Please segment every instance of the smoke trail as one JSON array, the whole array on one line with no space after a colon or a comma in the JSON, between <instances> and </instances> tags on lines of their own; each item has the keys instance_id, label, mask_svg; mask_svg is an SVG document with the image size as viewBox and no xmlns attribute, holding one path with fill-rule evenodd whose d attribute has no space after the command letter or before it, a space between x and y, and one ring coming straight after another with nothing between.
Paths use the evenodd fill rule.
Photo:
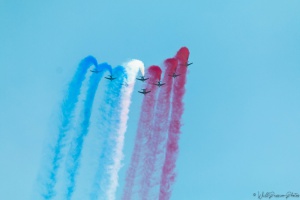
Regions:
<instances>
[{"instance_id":1,"label":"smoke trail","mask_svg":"<svg viewBox=\"0 0 300 200\"><path fill-rule=\"evenodd\" d=\"M122 151L124 143L124 135L126 131L127 127L127 123L130 103L131 103L131 97L136 78L139 69L141 72L143 76L144 74L144 65L141 61L137 60L132 60L132 61L124 65L128 75L128 87L123 88L122 94L121 97L121 109L122 107L120 118L121 118L119 126L117 131L116 144L114 151L113 158L113 163L112 165L108 167L109 171L110 178L108 187L107 192L107 199L110 200L114 200L117 187L118 187L118 173L121 167L121 162L123 158L123 154Z\"/></svg>"},{"instance_id":2,"label":"smoke trail","mask_svg":"<svg viewBox=\"0 0 300 200\"><path fill-rule=\"evenodd\" d=\"M79 124L79 128L76 130L75 135L70 147L67 159L66 166L67 175L68 179L66 197L67 200L71 199L75 186L75 179L77 175L80 162L80 158L82 150L84 140L87 134L89 129L91 113L95 95L100 81L104 73L108 70L111 75L112 71L111 66L106 63L104 63L97 66L98 73L93 73L90 78L88 85L88 88L85 101L84 103L83 110L80 115Z\"/></svg>"},{"instance_id":3,"label":"smoke trail","mask_svg":"<svg viewBox=\"0 0 300 200\"><path fill-rule=\"evenodd\" d=\"M164 164L161 178L160 193L159 200L169 200L171 196L171 187L175 180L175 176L176 176L174 171L176 166L176 162L178 153L178 145L181 123L181 118L184 109L182 100L185 92L185 88L187 67L185 65L188 61L189 51L186 47L182 47L177 53L176 58L178 59L179 63L177 70L177 74L178 73L182 75L174 82L173 97L171 119L169 126L168 133L168 139L166 148L166 152Z\"/></svg>"},{"instance_id":4,"label":"smoke trail","mask_svg":"<svg viewBox=\"0 0 300 200\"><path fill-rule=\"evenodd\" d=\"M105 89L103 102L100 105L100 115L98 120L99 122L99 130L102 130L98 134L104 141L101 147L103 152L99 149L101 155L98 160L99 162L95 178L93 182L92 189L90 196L90 200L97 200L101 190L102 195L104 192L102 191L100 186L101 180L107 176L107 172L106 167L111 162L111 151L114 145L111 141L113 136L112 136L116 131L116 126L119 122L118 118L120 110L119 103L120 105L120 94L122 86L123 80L124 82L126 76L124 67L120 66L113 69L112 76L117 78L109 83Z\"/></svg>"},{"instance_id":5,"label":"smoke trail","mask_svg":"<svg viewBox=\"0 0 300 200\"><path fill-rule=\"evenodd\" d=\"M60 124L58 128L58 132L57 139L54 145L50 150L51 162L49 167L46 167L47 172L46 173L46 177L44 181L43 179L41 184L43 188L41 192L42 199L48 200L52 199L55 195L54 187L57 181L57 173L60 166L60 162L62 157L62 150L65 145L66 134L70 128L70 123L73 119L73 115L76 103L78 102L78 98L80 94L80 90L86 74L88 69L91 65L97 66L97 61L93 56L89 56L84 59L80 63L78 68L70 83L69 84L67 93L61 105L61 115Z\"/></svg>"},{"instance_id":6,"label":"smoke trail","mask_svg":"<svg viewBox=\"0 0 300 200\"><path fill-rule=\"evenodd\" d=\"M111 82L106 89L104 97L104 102L102 103L100 108L101 120L99 120L101 128L101 136L105 139L102 148L102 152L99 159L99 164L90 195L90 200L104 199L115 200L115 191L118 184L117 175L121 165L121 161L123 157L122 150L123 146L124 134L126 130L126 123L127 123L130 100L134 85L136 75L140 67L143 67L143 63L137 60L133 60L125 65L125 68L122 67L118 67L113 70L113 76L117 77L118 79ZM126 83L128 86L123 85L126 78L127 79Z\"/></svg>"},{"instance_id":7,"label":"smoke trail","mask_svg":"<svg viewBox=\"0 0 300 200\"><path fill-rule=\"evenodd\" d=\"M135 176L140 159L140 154L142 150L142 146L146 138L148 138L152 128L153 113L155 104L155 100L157 87L152 83L160 80L161 73L161 69L157 66L151 66L148 70L149 79L146 85L145 89L152 91L143 98L142 108L141 115L139 120L139 124L135 141L135 145L132 157L130 166L127 172L126 184L125 187L123 197L124 200L131 200L132 191L134 184Z\"/></svg>"},{"instance_id":8,"label":"smoke trail","mask_svg":"<svg viewBox=\"0 0 300 200\"><path fill-rule=\"evenodd\" d=\"M164 64L166 67L163 82L166 83L165 87L161 89L159 93L155 112L153 128L152 133L150 140L145 147L145 152L144 161L142 167L142 174L140 195L140 199L157 199L158 194L154 197L148 197L149 193L154 187L155 185L157 186L159 182L159 171L162 165L163 147L164 142L165 144L167 130L169 121L170 107L170 99L172 87L173 79L170 75L174 74L177 63L177 59L171 58L173 59L167 59Z\"/></svg>"}]
</instances>

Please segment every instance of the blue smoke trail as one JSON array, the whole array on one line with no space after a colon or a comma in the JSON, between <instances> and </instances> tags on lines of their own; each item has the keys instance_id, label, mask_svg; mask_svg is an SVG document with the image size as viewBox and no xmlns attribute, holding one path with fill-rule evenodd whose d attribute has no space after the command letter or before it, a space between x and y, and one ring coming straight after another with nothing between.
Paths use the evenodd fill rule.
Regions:
<instances>
[{"instance_id":1,"label":"blue smoke trail","mask_svg":"<svg viewBox=\"0 0 300 200\"><path fill-rule=\"evenodd\" d=\"M112 75L118 79L111 81L105 91L104 97L104 101L101 105L99 110L101 115L99 121L101 129L101 136L104 140L102 148L102 152L99 158L99 165L96 172L95 179L92 186L92 190L90 194L90 200L97 200L100 192L104 195L107 188L109 184L109 175L107 167L113 163L112 154L113 156L114 146L116 146L116 140L115 140L118 127L120 122L121 102L121 90L124 85L124 81L127 77L127 74L125 68L121 66L117 66L119 67L114 68Z\"/></svg>"},{"instance_id":2,"label":"blue smoke trail","mask_svg":"<svg viewBox=\"0 0 300 200\"><path fill-rule=\"evenodd\" d=\"M88 69L92 65L97 66L97 61L93 56L89 56L82 60L75 74L68 87L68 91L62 103L61 108L61 123L58 129L58 137L56 142L52 150L51 154L51 159L50 168L47 172L46 180L43 180L42 186L43 185L45 191L41 191L41 196L46 200L52 199L55 195L54 187L57 181L57 173L59 168L62 155L62 150L64 146L66 135L70 128L70 122L72 121L73 117L74 110L80 94L80 90Z\"/></svg>"},{"instance_id":3,"label":"blue smoke trail","mask_svg":"<svg viewBox=\"0 0 300 200\"><path fill-rule=\"evenodd\" d=\"M91 113L94 100L95 96L99 83L102 78L103 74L108 70L111 75L112 71L111 66L106 63L98 65L97 69L99 73L93 73L90 78L88 85L88 88L84 104L82 113L80 114L79 125L80 123L78 130L76 130L75 135L70 147L67 159L67 164L66 168L68 180L67 186L66 199L69 200L71 199L75 188L75 180L78 173L78 169L80 164L80 158L84 141L89 129Z\"/></svg>"}]
</instances>

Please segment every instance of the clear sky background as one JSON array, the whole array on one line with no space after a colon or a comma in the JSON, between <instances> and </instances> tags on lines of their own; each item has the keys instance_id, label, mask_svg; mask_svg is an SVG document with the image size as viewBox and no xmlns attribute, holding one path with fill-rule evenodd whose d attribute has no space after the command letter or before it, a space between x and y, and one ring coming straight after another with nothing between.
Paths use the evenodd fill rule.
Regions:
<instances>
[{"instance_id":1,"label":"clear sky background","mask_svg":"<svg viewBox=\"0 0 300 200\"><path fill-rule=\"evenodd\" d=\"M289 191L300 193L300 5L300 0L245 0L241 1L225 0L187 0L143 1L127 0L118 1L98 0L74 1L0 0L0 136L0 200L29 200L34 188L37 174L41 165L44 145L55 115L55 111L63 97L64 91L80 60L88 55L93 55L101 62L107 62L115 66L131 58L141 59L148 66L162 63L164 59L174 56L179 47L186 46L190 49L190 61L195 63L189 67L186 89L182 134L180 142L180 153L177 164L178 177L173 189L172 200L217 200L221 199L244 200L257 199L251 195L258 191L285 193ZM139 115L142 97L136 93L142 84L138 83L133 98L125 143L125 165L120 172L120 186L117 193L118 198L122 192L125 174L131 154Z\"/></svg>"}]
</instances>

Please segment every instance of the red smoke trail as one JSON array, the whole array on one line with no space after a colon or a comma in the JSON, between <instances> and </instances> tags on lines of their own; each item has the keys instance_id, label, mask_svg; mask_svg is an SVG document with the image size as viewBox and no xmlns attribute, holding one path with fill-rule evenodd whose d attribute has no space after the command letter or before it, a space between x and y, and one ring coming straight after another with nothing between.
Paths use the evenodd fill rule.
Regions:
<instances>
[{"instance_id":1,"label":"red smoke trail","mask_svg":"<svg viewBox=\"0 0 300 200\"><path fill-rule=\"evenodd\" d=\"M178 145L181 123L181 118L184 109L182 100L185 92L185 88L187 67L186 65L188 61L189 54L189 50L185 47L184 47L179 50L175 56L178 60L177 74L180 74L180 76L176 78L174 85L173 92L173 100L172 105L171 120L169 125L167 146L166 147L166 153L161 180L159 200L169 200L171 195L171 187L175 180L175 176L176 176L174 171L176 166L176 162L178 153Z\"/></svg>"},{"instance_id":2,"label":"red smoke trail","mask_svg":"<svg viewBox=\"0 0 300 200\"><path fill-rule=\"evenodd\" d=\"M123 200L131 200L132 192L134 185L136 174L140 160L141 153L143 145L145 138L148 138L151 132L153 123L152 123L154 111L156 94L157 90L157 86L152 83L159 81L161 77L161 69L157 66L150 66L147 71L149 78L146 83L146 89L152 91L145 95L143 100L141 113L136 137L135 144L132 156L130 165L128 169L127 174L126 181L123 193Z\"/></svg>"},{"instance_id":3,"label":"red smoke trail","mask_svg":"<svg viewBox=\"0 0 300 200\"><path fill-rule=\"evenodd\" d=\"M178 63L177 59L173 58L168 59L164 62L165 68L166 66L164 77L162 81L165 85L161 87L159 93L155 113L152 134L147 142L145 148L144 161L142 167L142 176L140 184L141 186L139 193L140 197L139 199L158 199L156 198L148 197L150 190L153 189L152 184L156 182L159 184L160 174L156 171L162 167L156 167L157 162L160 156L165 151L161 151L164 147L166 139L168 127L170 110L170 99L172 88L173 83L173 79L170 75L174 73ZM160 166L162 166L164 160L160 159Z\"/></svg>"}]
</instances>

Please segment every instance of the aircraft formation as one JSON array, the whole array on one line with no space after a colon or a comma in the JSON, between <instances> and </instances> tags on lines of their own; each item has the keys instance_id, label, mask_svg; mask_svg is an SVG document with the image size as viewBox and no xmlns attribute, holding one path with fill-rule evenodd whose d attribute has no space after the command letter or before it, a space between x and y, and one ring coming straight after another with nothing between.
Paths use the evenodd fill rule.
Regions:
<instances>
[{"instance_id":1,"label":"aircraft formation","mask_svg":"<svg viewBox=\"0 0 300 200\"><path fill-rule=\"evenodd\" d=\"M152 83L155 85L159 87L163 86L164 85L166 84L164 83L162 83L161 80L158 80L157 83ZM144 95L147 95L145 94L152 92L149 90L148 92L147 89L142 89L141 91L137 91L140 93ZM148 80L150 78L144 78L146 77L142 76L139 78L135 78L138 80L143 82ZM167 75L173 78L176 78L182 74L176 74L176 72L173 72L173 74L172 74ZM111 81L117 78L112 76L113 75L108 75L108 77L103 77ZM189 63L188 62L184 64L181 64L185 66L187 67L193 64L193 62ZM96 70L89 70L93 73L98 73L99 71L95 69ZM125 83L121 85L123 85L127 87L129 85L125 82Z\"/></svg>"}]
</instances>

